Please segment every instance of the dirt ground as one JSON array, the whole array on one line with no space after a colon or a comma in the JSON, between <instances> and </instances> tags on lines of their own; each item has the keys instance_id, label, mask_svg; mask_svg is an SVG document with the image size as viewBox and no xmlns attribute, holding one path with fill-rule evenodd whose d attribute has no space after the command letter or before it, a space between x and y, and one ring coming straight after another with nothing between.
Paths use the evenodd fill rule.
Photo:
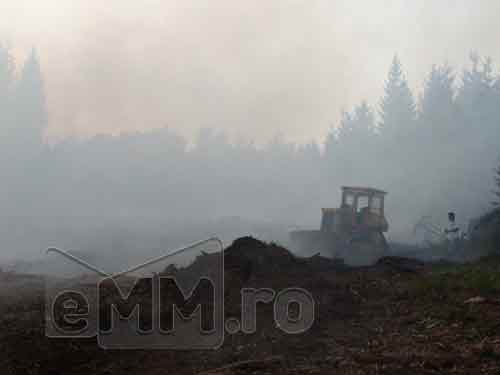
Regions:
<instances>
[{"instance_id":1,"label":"dirt ground","mask_svg":"<svg viewBox=\"0 0 500 375\"><path fill-rule=\"evenodd\" d=\"M50 339L45 337L43 281L41 277L0 272L0 368L3 374L152 374L457 374L500 374L500 279L497 275L500 268L500 260L492 257L468 264L458 265L441 262L431 264L403 258L383 258L374 266L351 268L326 258L297 259L284 248L247 237L238 240L225 251L227 317L238 316L239 291L241 287L270 288L302 287L311 292L316 302L316 320L309 332L298 335L286 335L273 324L271 305L258 305L257 333L250 335L226 335L224 345L217 351L191 351L101 350L94 339Z\"/></svg>"}]
</instances>

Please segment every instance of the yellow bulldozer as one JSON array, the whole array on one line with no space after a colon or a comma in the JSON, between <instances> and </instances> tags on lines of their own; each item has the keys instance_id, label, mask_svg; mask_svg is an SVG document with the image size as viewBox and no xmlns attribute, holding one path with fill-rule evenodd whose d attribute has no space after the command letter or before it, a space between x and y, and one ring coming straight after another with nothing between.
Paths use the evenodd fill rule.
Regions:
<instances>
[{"instance_id":1,"label":"yellow bulldozer","mask_svg":"<svg viewBox=\"0 0 500 375\"><path fill-rule=\"evenodd\" d=\"M375 188L342 186L341 208L322 208L322 215L321 226L319 230L295 230L290 232L291 247L301 255L311 255L319 253L325 256L343 259L346 264L353 265L368 265L387 254L388 246L384 234L388 229L388 223L384 214L384 199L387 192Z\"/></svg>"}]
</instances>

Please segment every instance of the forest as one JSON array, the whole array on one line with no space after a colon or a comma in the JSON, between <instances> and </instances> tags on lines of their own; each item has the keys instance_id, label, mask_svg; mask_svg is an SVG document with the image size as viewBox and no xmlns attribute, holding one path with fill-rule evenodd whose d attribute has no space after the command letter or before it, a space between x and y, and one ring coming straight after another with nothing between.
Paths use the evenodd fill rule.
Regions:
<instances>
[{"instance_id":1,"label":"forest","mask_svg":"<svg viewBox=\"0 0 500 375\"><path fill-rule=\"evenodd\" d=\"M50 122L40 63L35 51L23 62L15 61L8 47L0 47L0 54L0 203L0 234L9 254L27 253L30 246L40 249L64 236L76 235L99 225L113 225L125 232L132 226L169 232L168 225L202 227L204 222L248 220L265 229L267 224L286 230L296 226L318 226L321 207L336 207L339 202L339 190L341 185L357 185L378 187L389 192L386 211L391 226L389 238L411 241L413 225L421 216L432 216L438 221L446 220L446 213L452 209L463 226L470 219L490 210L495 199L495 172L500 158L500 77L491 59L471 53L468 67L461 72L448 64L434 65L430 70L420 92L414 92L409 86L402 63L396 55L389 66L382 97L375 103L362 102L342 114L340 123L334 124L322 142L299 144L291 143L284 134L265 144L256 144L252 139L236 142L230 140L223 131L215 128L202 128L193 144L168 127L114 135L100 134L87 138L68 137L56 142L49 142L44 135Z\"/></svg>"}]
</instances>

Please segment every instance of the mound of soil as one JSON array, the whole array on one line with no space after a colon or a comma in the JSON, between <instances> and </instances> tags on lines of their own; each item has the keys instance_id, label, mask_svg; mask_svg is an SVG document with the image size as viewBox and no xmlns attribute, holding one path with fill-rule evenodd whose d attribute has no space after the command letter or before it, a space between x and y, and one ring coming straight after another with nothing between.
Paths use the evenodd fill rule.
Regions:
<instances>
[{"instance_id":1,"label":"mound of soil","mask_svg":"<svg viewBox=\"0 0 500 375\"><path fill-rule=\"evenodd\" d=\"M251 237L244 237L234 241L224 252L225 272L233 275L230 276L237 276L243 281L247 281L253 278L271 278L282 272L289 272L293 269L296 269L299 264L304 264L290 252L286 249L276 244L267 244Z\"/></svg>"}]
</instances>

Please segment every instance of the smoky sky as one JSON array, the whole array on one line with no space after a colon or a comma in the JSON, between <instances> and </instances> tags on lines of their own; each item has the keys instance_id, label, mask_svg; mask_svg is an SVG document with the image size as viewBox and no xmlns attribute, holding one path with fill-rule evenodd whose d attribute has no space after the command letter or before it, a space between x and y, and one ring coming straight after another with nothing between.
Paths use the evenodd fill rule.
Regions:
<instances>
[{"instance_id":1,"label":"smoky sky","mask_svg":"<svg viewBox=\"0 0 500 375\"><path fill-rule=\"evenodd\" d=\"M389 65L394 54L400 57L411 86L417 95L432 64L446 62L455 67L458 76L472 50L500 61L498 16L500 9L499 1L354 1L314 0L237 1L107 0L75 0L63 2L55 0L0 0L0 40L10 47L20 63L32 46L36 48L41 60L46 88L50 124L46 135L53 139L69 136L87 136L98 133L113 133L167 126L191 138L202 127L224 128L234 139L245 138L267 140L279 134L297 141L321 140L337 121L341 109L346 109L363 99L377 107Z\"/></svg>"}]
</instances>

